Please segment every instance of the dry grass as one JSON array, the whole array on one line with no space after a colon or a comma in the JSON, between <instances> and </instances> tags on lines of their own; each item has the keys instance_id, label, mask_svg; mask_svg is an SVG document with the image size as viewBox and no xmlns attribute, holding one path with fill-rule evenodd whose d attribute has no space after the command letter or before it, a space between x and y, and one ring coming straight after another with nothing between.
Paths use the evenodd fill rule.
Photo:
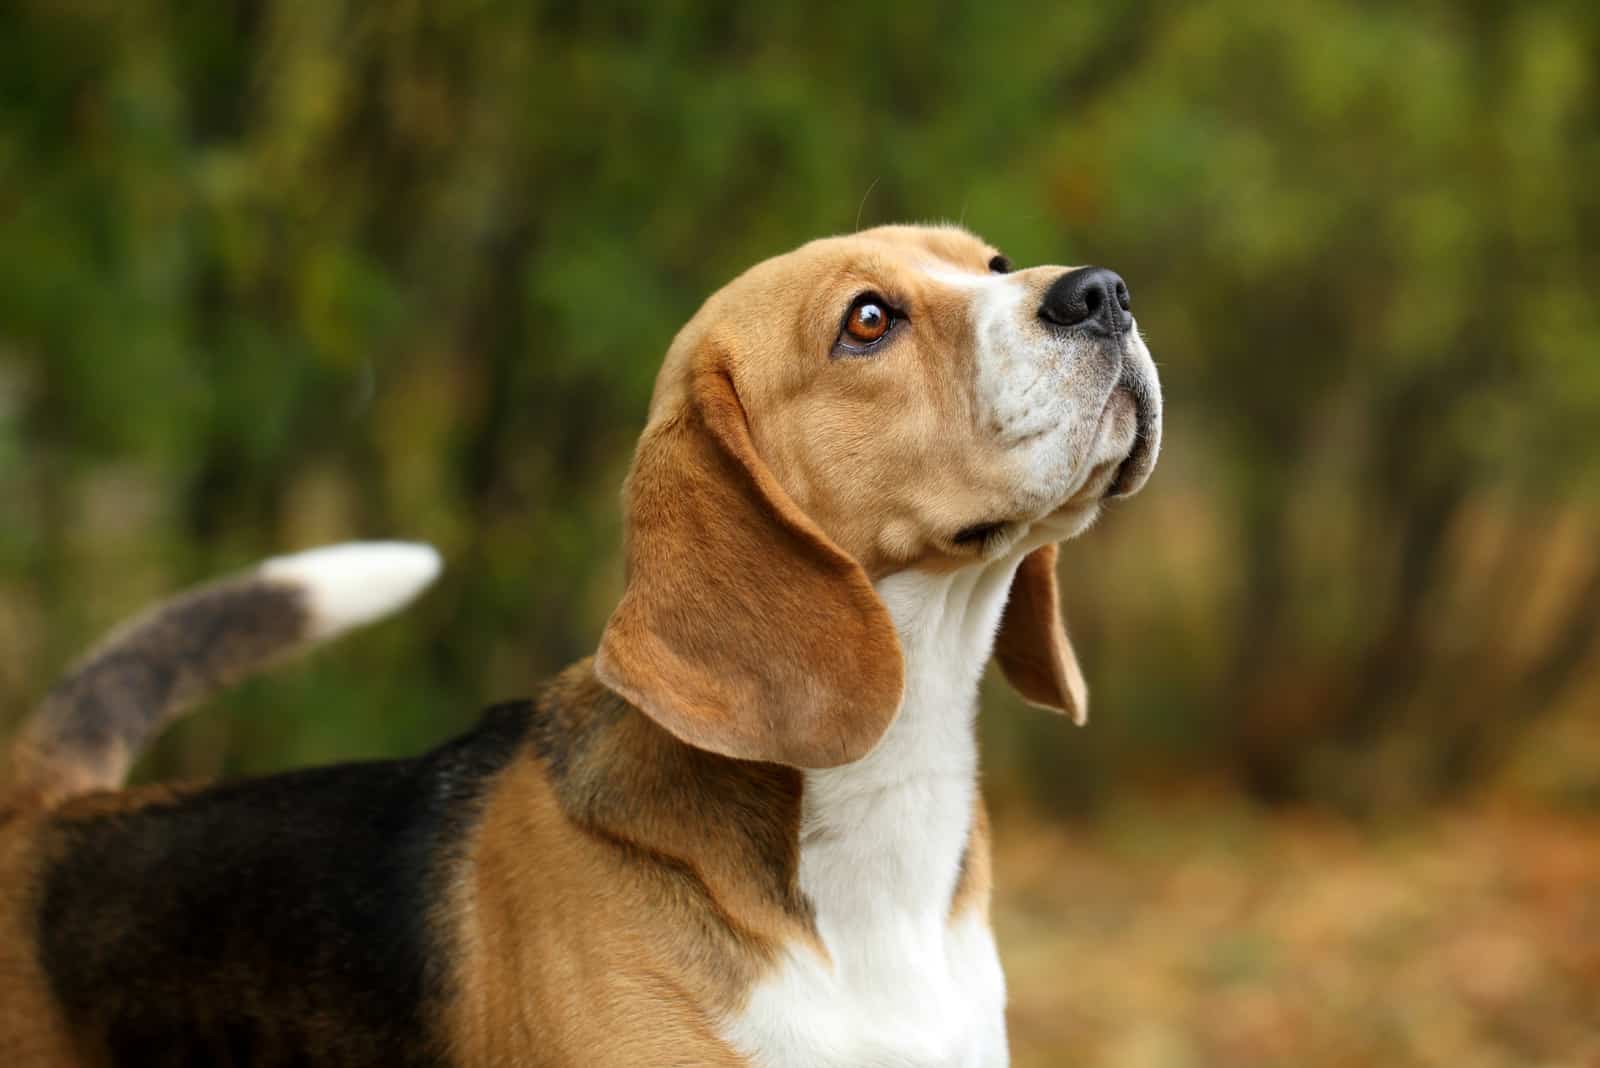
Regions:
<instances>
[{"instance_id":1,"label":"dry grass","mask_svg":"<svg viewBox=\"0 0 1600 1068\"><path fill-rule=\"evenodd\" d=\"M1489 806L1375 831L1306 816L1268 816L1214 802L1132 806L1094 829L1022 829L1015 818L999 819L997 926L1011 986L1011 1037L1017 1068L1071 1065L1158 1068L1201 1066L1450 1066L1454 1068L1600 1066L1600 820Z\"/></svg>"}]
</instances>

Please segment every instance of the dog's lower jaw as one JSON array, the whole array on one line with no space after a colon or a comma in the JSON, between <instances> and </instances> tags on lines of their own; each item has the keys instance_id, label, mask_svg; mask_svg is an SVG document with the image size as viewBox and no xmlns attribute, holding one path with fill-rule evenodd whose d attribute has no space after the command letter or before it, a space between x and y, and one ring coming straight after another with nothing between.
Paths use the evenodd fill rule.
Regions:
<instances>
[{"instance_id":1,"label":"dog's lower jaw","mask_svg":"<svg viewBox=\"0 0 1600 1068\"><path fill-rule=\"evenodd\" d=\"M1024 547L1019 547L1002 558L952 574L901 572L876 583L897 628L906 664L906 690L899 714L876 749L855 764L806 774L800 848L799 885L815 910L815 926L828 957L805 948L793 950L756 988L742 1011L726 1022L723 1035L755 1065L771 1068L881 1065L902 1068L1007 1064L1004 981L988 922L987 876L970 871L979 861L968 857L978 810L975 722L977 690Z\"/></svg>"}]
</instances>

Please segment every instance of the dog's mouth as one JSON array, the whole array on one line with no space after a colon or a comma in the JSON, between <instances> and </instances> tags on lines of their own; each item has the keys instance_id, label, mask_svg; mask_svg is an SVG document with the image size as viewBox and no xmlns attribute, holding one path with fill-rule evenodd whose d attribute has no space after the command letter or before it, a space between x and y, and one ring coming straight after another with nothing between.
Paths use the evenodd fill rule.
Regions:
<instances>
[{"instance_id":1,"label":"dog's mouth","mask_svg":"<svg viewBox=\"0 0 1600 1068\"><path fill-rule=\"evenodd\" d=\"M1124 371L1123 377L1109 395L1095 435L1096 452L1109 445L1113 454L1094 464L1077 489L1063 506L1064 510L1078 509L1107 499L1125 498L1139 491L1148 480L1154 466L1160 439L1160 419L1159 402L1152 399L1148 391L1140 388L1137 378Z\"/></svg>"},{"instance_id":2,"label":"dog's mouth","mask_svg":"<svg viewBox=\"0 0 1600 1068\"><path fill-rule=\"evenodd\" d=\"M1115 468L1115 472L1103 495L1107 498L1121 498L1131 496L1142 488L1153 471L1160 432L1159 422L1150 410L1150 405L1134 396L1136 425L1135 437L1132 447L1125 458Z\"/></svg>"},{"instance_id":3,"label":"dog's mouth","mask_svg":"<svg viewBox=\"0 0 1600 1068\"><path fill-rule=\"evenodd\" d=\"M1159 451L1162 429L1160 392L1136 361L1125 359L1119 380L1107 404L1108 412L1113 404L1131 402L1133 407L1134 433L1133 440L1124 458L1114 466L1114 472L1103 493L1104 498L1125 498L1139 491L1148 480L1154 468Z\"/></svg>"}]
</instances>

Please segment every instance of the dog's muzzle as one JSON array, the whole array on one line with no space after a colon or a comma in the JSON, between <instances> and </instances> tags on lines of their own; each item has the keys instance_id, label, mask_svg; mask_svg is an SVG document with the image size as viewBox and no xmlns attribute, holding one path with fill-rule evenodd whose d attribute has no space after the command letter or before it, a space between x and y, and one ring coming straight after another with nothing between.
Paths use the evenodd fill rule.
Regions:
<instances>
[{"instance_id":1,"label":"dog's muzzle","mask_svg":"<svg viewBox=\"0 0 1600 1068\"><path fill-rule=\"evenodd\" d=\"M1106 498L1131 496L1148 480L1158 456L1162 430L1161 393L1154 363L1139 333L1132 313L1129 287L1119 274L1103 267L1089 266L1066 271L1046 289L1035 315L1052 333L1084 341L1116 378L1106 400L1107 406L1131 401L1134 407L1135 436L1128 452L1108 481L1090 480L1091 485L1106 487L1098 494Z\"/></svg>"}]
</instances>

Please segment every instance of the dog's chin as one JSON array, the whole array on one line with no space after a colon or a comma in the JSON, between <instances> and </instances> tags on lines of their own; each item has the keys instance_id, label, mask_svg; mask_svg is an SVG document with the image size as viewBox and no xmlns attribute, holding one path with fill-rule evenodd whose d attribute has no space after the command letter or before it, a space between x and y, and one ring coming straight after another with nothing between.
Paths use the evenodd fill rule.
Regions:
<instances>
[{"instance_id":1,"label":"dog's chin","mask_svg":"<svg viewBox=\"0 0 1600 1068\"><path fill-rule=\"evenodd\" d=\"M1036 523L1036 529L1053 541L1066 540L1077 536L1089 528L1099 516L1102 505L1119 474L1124 460L1106 460L1095 465L1078 489L1065 502Z\"/></svg>"},{"instance_id":2,"label":"dog's chin","mask_svg":"<svg viewBox=\"0 0 1600 1068\"><path fill-rule=\"evenodd\" d=\"M1080 501L1076 497L1056 511L1036 522L1029 532L1030 544L1040 544L1066 541L1078 536L1090 528L1101 514L1101 497Z\"/></svg>"}]
</instances>

